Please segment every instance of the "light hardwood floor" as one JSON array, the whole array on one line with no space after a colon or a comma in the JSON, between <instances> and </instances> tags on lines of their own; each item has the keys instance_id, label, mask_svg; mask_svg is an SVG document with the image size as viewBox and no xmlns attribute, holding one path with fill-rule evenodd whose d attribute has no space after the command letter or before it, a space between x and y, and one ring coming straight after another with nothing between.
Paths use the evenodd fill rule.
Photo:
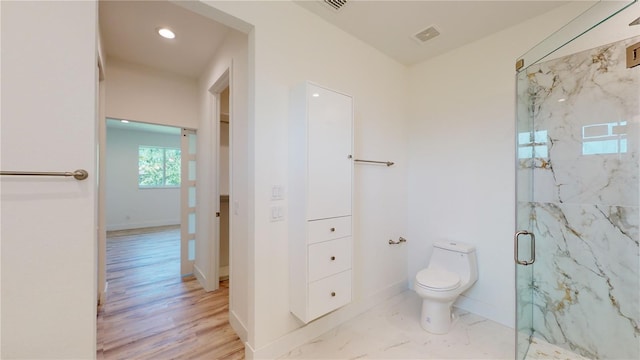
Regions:
<instances>
[{"instance_id":1,"label":"light hardwood floor","mask_svg":"<svg viewBox=\"0 0 640 360\"><path fill-rule=\"evenodd\" d=\"M244 359L244 346L228 322L228 281L221 282L219 291L206 293L192 275L181 279L179 272L179 227L164 227L150 229L108 232L107 249L107 273L108 289L105 303L100 308L97 320L97 359Z\"/></svg>"}]
</instances>

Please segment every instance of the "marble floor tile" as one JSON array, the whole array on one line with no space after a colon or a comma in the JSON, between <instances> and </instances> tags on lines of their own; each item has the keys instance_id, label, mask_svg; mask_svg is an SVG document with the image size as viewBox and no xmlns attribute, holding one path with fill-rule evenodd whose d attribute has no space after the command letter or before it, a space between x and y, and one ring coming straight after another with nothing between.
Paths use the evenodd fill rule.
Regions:
<instances>
[{"instance_id":1,"label":"marble floor tile","mask_svg":"<svg viewBox=\"0 0 640 360\"><path fill-rule=\"evenodd\" d=\"M515 345L514 330L466 311L455 309L456 320L450 332L444 335L430 334L422 329L419 322L421 307L421 299L412 291L408 290L390 299L361 315L281 357L281 359L493 359L514 359Z\"/></svg>"}]
</instances>

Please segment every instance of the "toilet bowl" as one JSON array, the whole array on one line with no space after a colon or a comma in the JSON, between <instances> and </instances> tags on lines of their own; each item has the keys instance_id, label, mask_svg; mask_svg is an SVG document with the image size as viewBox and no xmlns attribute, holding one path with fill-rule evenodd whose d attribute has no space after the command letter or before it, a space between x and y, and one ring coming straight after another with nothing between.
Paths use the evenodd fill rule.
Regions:
<instances>
[{"instance_id":1,"label":"toilet bowl","mask_svg":"<svg viewBox=\"0 0 640 360\"><path fill-rule=\"evenodd\" d=\"M444 334L450 331L452 321L452 314L451 309L453 304L462 293L468 289L476 282L478 277L476 252L474 246L458 242L436 242L427 268L419 271L416 276L414 283L414 290L423 299L420 323L426 331L437 334Z\"/></svg>"}]
</instances>

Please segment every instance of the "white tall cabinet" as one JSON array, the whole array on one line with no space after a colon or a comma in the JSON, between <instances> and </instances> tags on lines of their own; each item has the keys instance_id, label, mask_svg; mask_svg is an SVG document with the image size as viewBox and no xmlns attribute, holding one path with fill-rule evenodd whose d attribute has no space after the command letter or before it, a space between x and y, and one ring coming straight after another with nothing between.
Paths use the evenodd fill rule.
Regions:
<instances>
[{"instance_id":1,"label":"white tall cabinet","mask_svg":"<svg viewBox=\"0 0 640 360\"><path fill-rule=\"evenodd\" d=\"M306 82L292 90L289 133L289 189L290 295L290 309L293 314L306 323L349 303L352 296L352 220L353 138L353 97L307 82Z\"/></svg>"}]
</instances>

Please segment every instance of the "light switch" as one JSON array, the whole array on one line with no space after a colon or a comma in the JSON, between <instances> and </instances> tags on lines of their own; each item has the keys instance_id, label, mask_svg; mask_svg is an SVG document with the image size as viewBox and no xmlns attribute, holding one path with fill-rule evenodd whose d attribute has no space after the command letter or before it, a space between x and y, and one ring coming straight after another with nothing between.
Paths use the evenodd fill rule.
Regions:
<instances>
[{"instance_id":1,"label":"light switch","mask_svg":"<svg viewBox=\"0 0 640 360\"><path fill-rule=\"evenodd\" d=\"M277 185L273 185L272 188L272 195L271 199L274 200L280 200L284 199L284 190L283 186Z\"/></svg>"},{"instance_id":2,"label":"light switch","mask_svg":"<svg viewBox=\"0 0 640 360\"><path fill-rule=\"evenodd\" d=\"M284 219L284 210L282 206L271 206L270 211L270 219L272 222L285 220Z\"/></svg>"}]
</instances>

